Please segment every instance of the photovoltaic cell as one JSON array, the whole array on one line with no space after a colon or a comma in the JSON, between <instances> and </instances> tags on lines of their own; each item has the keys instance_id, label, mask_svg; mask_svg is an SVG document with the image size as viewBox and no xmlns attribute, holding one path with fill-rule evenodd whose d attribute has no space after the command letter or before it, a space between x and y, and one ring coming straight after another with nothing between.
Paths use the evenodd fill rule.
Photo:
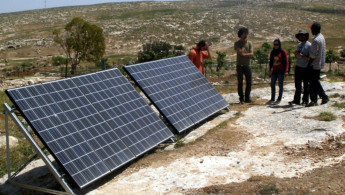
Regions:
<instances>
[{"instance_id":1,"label":"photovoltaic cell","mask_svg":"<svg viewBox=\"0 0 345 195\"><path fill-rule=\"evenodd\" d=\"M195 124L201 121L215 113L229 106L222 96L218 92L207 80L192 63L186 55L172 58L150 62L135 65L125 66L127 72L139 86L146 95L163 115L175 128L179 132L183 131Z\"/></svg>"},{"instance_id":2,"label":"photovoltaic cell","mask_svg":"<svg viewBox=\"0 0 345 195\"><path fill-rule=\"evenodd\" d=\"M118 69L109 70L77 77L14 89L10 89L6 91L11 100L17 107L33 128L35 132L57 160L65 169L80 188L82 188L151 149L172 136L171 132L152 110Z\"/></svg>"}]
</instances>

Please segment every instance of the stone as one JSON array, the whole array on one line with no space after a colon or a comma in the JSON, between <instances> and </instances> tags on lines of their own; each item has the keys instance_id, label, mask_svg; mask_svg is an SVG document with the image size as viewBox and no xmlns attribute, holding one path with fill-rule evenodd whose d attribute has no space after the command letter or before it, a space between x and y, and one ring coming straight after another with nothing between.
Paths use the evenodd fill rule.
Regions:
<instances>
[{"instance_id":1,"label":"stone","mask_svg":"<svg viewBox=\"0 0 345 195\"><path fill-rule=\"evenodd\" d=\"M323 147L322 147L320 142L314 141L312 141L308 140L308 147L312 149L316 149L323 150Z\"/></svg>"},{"instance_id":2,"label":"stone","mask_svg":"<svg viewBox=\"0 0 345 195\"><path fill-rule=\"evenodd\" d=\"M9 140L10 148L15 148L18 144L18 139L12 136L9 136ZM1 136L0 139L0 148L6 148L6 136Z\"/></svg>"},{"instance_id":3,"label":"stone","mask_svg":"<svg viewBox=\"0 0 345 195\"><path fill-rule=\"evenodd\" d=\"M36 83L32 80L28 80L27 83L28 85L32 85Z\"/></svg>"}]
</instances>

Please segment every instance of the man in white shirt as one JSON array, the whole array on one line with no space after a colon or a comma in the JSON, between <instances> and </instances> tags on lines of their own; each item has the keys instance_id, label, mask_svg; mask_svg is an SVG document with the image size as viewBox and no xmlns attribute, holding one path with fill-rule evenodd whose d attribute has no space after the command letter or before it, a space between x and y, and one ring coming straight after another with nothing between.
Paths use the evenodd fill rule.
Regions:
<instances>
[{"instance_id":1,"label":"man in white shirt","mask_svg":"<svg viewBox=\"0 0 345 195\"><path fill-rule=\"evenodd\" d=\"M322 103L320 104L324 104L329 101L328 97L325 93L319 81L320 79L320 70L323 69L325 64L326 48L324 36L321 33L321 25L316 22L312 24L311 29L313 35L315 35L315 36L312 42L310 50L310 60L308 65L312 67L309 80L310 82L310 96L311 102L306 106L317 106L318 94L320 95L322 99Z\"/></svg>"}]
</instances>

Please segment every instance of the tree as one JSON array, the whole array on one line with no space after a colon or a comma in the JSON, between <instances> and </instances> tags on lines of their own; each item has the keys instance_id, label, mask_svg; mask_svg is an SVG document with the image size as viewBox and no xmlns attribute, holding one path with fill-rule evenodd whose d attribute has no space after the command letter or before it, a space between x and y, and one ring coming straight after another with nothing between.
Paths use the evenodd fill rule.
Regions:
<instances>
[{"instance_id":1,"label":"tree","mask_svg":"<svg viewBox=\"0 0 345 195\"><path fill-rule=\"evenodd\" d=\"M177 51L183 51L184 53L185 48L181 45L176 45L175 47L174 45L174 50Z\"/></svg>"},{"instance_id":2,"label":"tree","mask_svg":"<svg viewBox=\"0 0 345 195\"><path fill-rule=\"evenodd\" d=\"M339 58L332 49L329 49L326 53L326 62L330 64L329 67L330 72L331 70L331 66L332 62L334 62Z\"/></svg>"},{"instance_id":3,"label":"tree","mask_svg":"<svg viewBox=\"0 0 345 195\"><path fill-rule=\"evenodd\" d=\"M103 70L104 70L110 67L108 60L108 58L102 58L101 60L96 62L95 65L97 67L102 69Z\"/></svg>"},{"instance_id":4,"label":"tree","mask_svg":"<svg viewBox=\"0 0 345 195\"><path fill-rule=\"evenodd\" d=\"M22 75L23 76L24 76L26 69L27 68L31 66L31 63L26 62L22 62L24 63L21 63Z\"/></svg>"},{"instance_id":5,"label":"tree","mask_svg":"<svg viewBox=\"0 0 345 195\"><path fill-rule=\"evenodd\" d=\"M161 41L153 41L155 42L143 44L142 49L142 51L138 53L138 62L144 62L156 60L171 57L178 56L184 54L184 47L181 45L176 46L172 47L169 43Z\"/></svg>"},{"instance_id":6,"label":"tree","mask_svg":"<svg viewBox=\"0 0 345 195\"><path fill-rule=\"evenodd\" d=\"M272 47L268 42L264 42L266 43L263 43L261 47L263 48L264 52L268 53L272 48Z\"/></svg>"},{"instance_id":7,"label":"tree","mask_svg":"<svg viewBox=\"0 0 345 195\"><path fill-rule=\"evenodd\" d=\"M218 54L217 59L217 63L216 72L219 72L221 68L225 66L226 60L225 61L226 54L225 52L217 51L216 52L217 56Z\"/></svg>"},{"instance_id":8,"label":"tree","mask_svg":"<svg viewBox=\"0 0 345 195\"><path fill-rule=\"evenodd\" d=\"M262 47L264 51L267 55L267 59L268 59L269 55L269 51L273 48L272 47L268 42L264 42L266 43L263 43ZM267 69L269 65L267 64L265 67L264 79L265 81L266 77ZM268 60L267 60L267 63L270 61Z\"/></svg>"},{"instance_id":9,"label":"tree","mask_svg":"<svg viewBox=\"0 0 345 195\"><path fill-rule=\"evenodd\" d=\"M14 67L15 73L16 71L18 78L20 75L21 66L20 65L17 65Z\"/></svg>"},{"instance_id":10,"label":"tree","mask_svg":"<svg viewBox=\"0 0 345 195\"><path fill-rule=\"evenodd\" d=\"M77 65L82 61L95 62L101 59L105 52L105 40L102 28L90 23L79 17L75 17L68 23L66 25L63 31L58 30L54 30L53 34L54 38L54 42L61 46L65 54L67 59L66 66L66 71L69 62L71 65L71 73L73 76L76 72Z\"/></svg>"},{"instance_id":11,"label":"tree","mask_svg":"<svg viewBox=\"0 0 345 195\"><path fill-rule=\"evenodd\" d=\"M260 69L262 64L266 64L268 62L268 58L266 52L262 49L260 48L254 52L254 59L256 60L260 67Z\"/></svg>"},{"instance_id":12,"label":"tree","mask_svg":"<svg viewBox=\"0 0 345 195\"><path fill-rule=\"evenodd\" d=\"M204 65L205 73L205 78L207 75L207 71L208 73L207 69L209 69L211 72L212 74L212 69L213 61L211 60L206 60L208 59L204 60L204 64L202 65Z\"/></svg>"},{"instance_id":13,"label":"tree","mask_svg":"<svg viewBox=\"0 0 345 195\"><path fill-rule=\"evenodd\" d=\"M66 64L66 61L67 59L61 56L53 56L52 59L52 65L54 66L58 66L64 64Z\"/></svg>"}]
</instances>

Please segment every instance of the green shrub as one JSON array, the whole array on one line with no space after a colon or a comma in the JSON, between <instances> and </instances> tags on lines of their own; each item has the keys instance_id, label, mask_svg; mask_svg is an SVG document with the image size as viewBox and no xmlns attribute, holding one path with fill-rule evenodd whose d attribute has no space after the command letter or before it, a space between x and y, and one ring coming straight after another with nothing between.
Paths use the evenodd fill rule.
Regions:
<instances>
[{"instance_id":1,"label":"green shrub","mask_svg":"<svg viewBox=\"0 0 345 195\"><path fill-rule=\"evenodd\" d=\"M260 186L259 194L266 194L264 195L273 194L278 194L279 190L277 188L275 184L267 184L269 185Z\"/></svg>"},{"instance_id":2,"label":"green shrub","mask_svg":"<svg viewBox=\"0 0 345 195\"><path fill-rule=\"evenodd\" d=\"M217 125L217 128L221 128L226 126L227 125L227 121L225 121L221 122L221 123Z\"/></svg>"},{"instance_id":3,"label":"green shrub","mask_svg":"<svg viewBox=\"0 0 345 195\"><path fill-rule=\"evenodd\" d=\"M184 47L181 45L173 46L166 42L160 41L153 41L155 42L143 44L142 49L143 50L138 53L138 61L139 63L151 61L161 59L177 56L184 54Z\"/></svg>"},{"instance_id":4,"label":"green shrub","mask_svg":"<svg viewBox=\"0 0 345 195\"><path fill-rule=\"evenodd\" d=\"M338 108L341 109L345 109L345 102L342 102L340 103L337 102L333 104L333 106Z\"/></svg>"},{"instance_id":5,"label":"green shrub","mask_svg":"<svg viewBox=\"0 0 345 195\"><path fill-rule=\"evenodd\" d=\"M321 112L319 116L321 121L331 121L336 120L336 117L333 113L329 112Z\"/></svg>"},{"instance_id":6,"label":"green shrub","mask_svg":"<svg viewBox=\"0 0 345 195\"><path fill-rule=\"evenodd\" d=\"M110 68L109 61L108 63L108 58L103 58L99 61L96 61L95 65L97 68L101 68L103 70Z\"/></svg>"},{"instance_id":7,"label":"green shrub","mask_svg":"<svg viewBox=\"0 0 345 195\"><path fill-rule=\"evenodd\" d=\"M176 135L175 136L176 141L174 147L176 149L183 147L185 144L181 138L180 136Z\"/></svg>"},{"instance_id":8,"label":"green shrub","mask_svg":"<svg viewBox=\"0 0 345 195\"><path fill-rule=\"evenodd\" d=\"M52 59L52 64L53 66L57 66L61 65L66 64L66 58L65 58L61 56L53 56Z\"/></svg>"}]
</instances>

